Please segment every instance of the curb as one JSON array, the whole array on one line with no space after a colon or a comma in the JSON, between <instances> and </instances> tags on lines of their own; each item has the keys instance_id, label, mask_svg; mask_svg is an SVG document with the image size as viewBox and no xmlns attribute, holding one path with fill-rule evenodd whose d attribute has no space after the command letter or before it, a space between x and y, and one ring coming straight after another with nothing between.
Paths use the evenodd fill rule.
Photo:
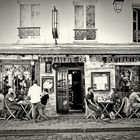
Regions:
<instances>
[{"instance_id":1,"label":"curb","mask_svg":"<svg viewBox=\"0 0 140 140\"><path fill-rule=\"evenodd\" d=\"M18 130L20 129L16 130L17 129L13 130L0 130L0 136L4 136L11 135L9 136L16 135L21 135L19 136L23 135L26 136L24 135L30 136L38 134L53 133L81 133L96 132L118 132L122 131L120 132L125 131L140 131L140 127L125 127L119 128L120 127L116 128L84 128L86 129L82 128L78 128L64 129L22 129Z\"/></svg>"}]
</instances>

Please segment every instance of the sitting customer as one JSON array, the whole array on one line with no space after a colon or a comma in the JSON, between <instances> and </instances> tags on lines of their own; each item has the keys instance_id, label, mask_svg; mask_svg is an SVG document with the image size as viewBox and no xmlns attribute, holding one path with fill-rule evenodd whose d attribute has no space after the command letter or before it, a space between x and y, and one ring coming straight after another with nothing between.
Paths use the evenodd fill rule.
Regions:
<instances>
[{"instance_id":1,"label":"sitting customer","mask_svg":"<svg viewBox=\"0 0 140 140\"><path fill-rule=\"evenodd\" d=\"M4 95L2 94L2 90L0 90L0 117L4 117Z\"/></svg>"},{"instance_id":2,"label":"sitting customer","mask_svg":"<svg viewBox=\"0 0 140 140\"><path fill-rule=\"evenodd\" d=\"M23 110L20 105L19 105L15 99L15 94L12 88L9 88L8 93L5 98L7 104L10 110L12 110L16 111L16 116L15 114L16 119L22 119L22 116L21 115Z\"/></svg>"},{"instance_id":3,"label":"sitting customer","mask_svg":"<svg viewBox=\"0 0 140 140\"><path fill-rule=\"evenodd\" d=\"M87 105L90 109L94 111L96 115L95 117L97 118L101 118L101 109L97 103L95 102L94 97L93 90L90 86L88 89L88 94L87 92L86 99Z\"/></svg>"},{"instance_id":4,"label":"sitting customer","mask_svg":"<svg viewBox=\"0 0 140 140\"><path fill-rule=\"evenodd\" d=\"M129 97L130 103L132 107L136 108L140 108L140 92L134 91L132 88L131 90L132 92Z\"/></svg>"}]
</instances>

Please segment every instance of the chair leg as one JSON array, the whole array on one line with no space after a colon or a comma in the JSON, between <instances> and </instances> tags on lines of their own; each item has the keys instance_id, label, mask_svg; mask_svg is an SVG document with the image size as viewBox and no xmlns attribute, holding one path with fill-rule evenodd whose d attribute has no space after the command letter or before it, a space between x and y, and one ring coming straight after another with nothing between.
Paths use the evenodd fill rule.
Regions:
<instances>
[{"instance_id":1,"label":"chair leg","mask_svg":"<svg viewBox=\"0 0 140 140\"><path fill-rule=\"evenodd\" d=\"M12 116L14 119L16 118L14 114L15 114L16 111L12 111L14 112L10 113L8 117L7 118L8 121Z\"/></svg>"},{"instance_id":2,"label":"chair leg","mask_svg":"<svg viewBox=\"0 0 140 140\"><path fill-rule=\"evenodd\" d=\"M137 111L140 109L134 109L133 111L132 109L132 114L128 117L131 118L135 115L138 119L139 118L139 114L138 116Z\"/></svg>"}]
</instances>

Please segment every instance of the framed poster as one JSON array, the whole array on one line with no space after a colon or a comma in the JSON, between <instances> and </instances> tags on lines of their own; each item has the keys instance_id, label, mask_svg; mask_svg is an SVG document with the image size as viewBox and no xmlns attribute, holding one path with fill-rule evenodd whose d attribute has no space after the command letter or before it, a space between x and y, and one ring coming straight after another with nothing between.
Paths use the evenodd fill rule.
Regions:
<instances>
[{"instance_id":1,"label":"framed poster","mask_svg":"<svg viewBox=\"0 0 140 140\"><path fill-rule=\"evenodd\" d=\"M45 73L52 73L52 62L45 62Z\"/></svg>"},{"instance_id":2,"label":"framed poster","mask_svg":"<svg viewBox=\"0 0 140 140\"><path fill-rule=\"evenodd\" d=\"M54 92L54 77L52 76L43 76L42 79L42 90L45 88L47 88L51 94L52 93Z\"/></svg>"},{"instance_id":3,"label":"framed poster","mask_svg":"<svg viewBox=\"0 0 140 140\"><path fill-rule=\"evenodd\" d=\"M91 87L92 87L94 91L109 91L110 89L110 72L92 72L91 75Z\"/></svg>"}]
</instances>

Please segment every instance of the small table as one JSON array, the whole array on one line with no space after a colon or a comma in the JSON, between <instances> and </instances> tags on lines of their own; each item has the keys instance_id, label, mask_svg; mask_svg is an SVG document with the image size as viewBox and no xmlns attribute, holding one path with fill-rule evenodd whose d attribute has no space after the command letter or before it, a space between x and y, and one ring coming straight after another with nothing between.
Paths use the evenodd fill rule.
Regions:
<instances>
[{"instance_id":1,"label":"small table","mask_svg":"<svg viewBox=\"0 0 140 140\"><path fill-rule=\"evenodd\" d=\"M109 104L113 104L113 101L109 100L104 100L106 101L102 100L104 101L98 101L98 102L102 107L103 108L102 113L105 113L105 111L108 116L109 114L109 113L107 109L107 106L108 108Z\"/></svg>"},{"instance_id":2,"label":"small table","mask_svg":"<svg viewBox=\"0 0 140 140\"><path fill-rule=\"evenodd\" d=\"M31 120L31 119L28 112L27 113L27 108L29 105L30 104L29 101L23 100L22 100L17 103L20 105L24 112L21 114L25 113L29 120Z\"/></svg>"}]
</instances>

